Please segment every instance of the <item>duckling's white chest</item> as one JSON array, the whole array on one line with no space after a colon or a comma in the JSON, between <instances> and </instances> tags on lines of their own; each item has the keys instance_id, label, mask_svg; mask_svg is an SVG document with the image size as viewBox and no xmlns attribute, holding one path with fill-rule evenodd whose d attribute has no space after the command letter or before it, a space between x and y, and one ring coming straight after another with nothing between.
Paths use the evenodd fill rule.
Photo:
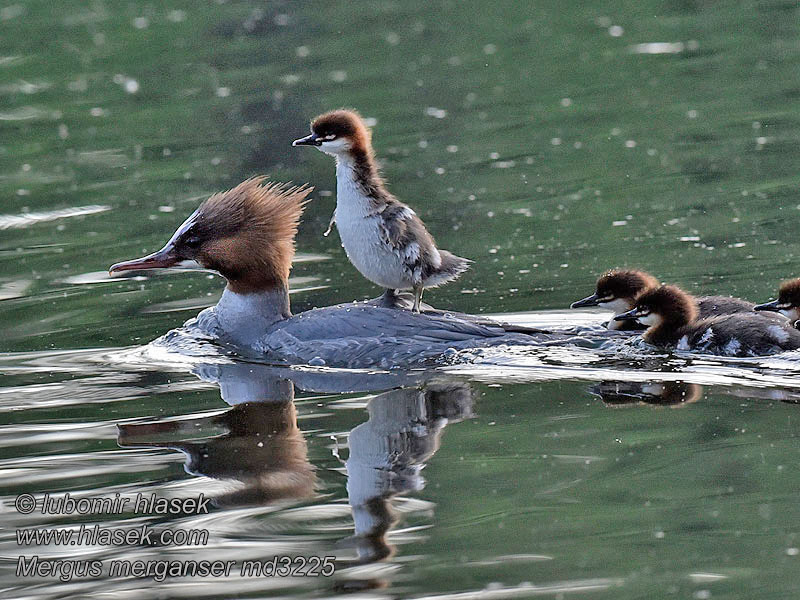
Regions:
<instances>
[{"instance_id":1,"label":"duckling's white chest","mask_svg":"<svg viewBox=\"0 0 800 600\"><path fill-rule=\"evenodd\" d=\"M372 202L363 195L360 188L353 178L353 170L340 161L337 165L337 202L335 218L342 245L350 261L365 278L383 287L395 289L409 289L412 285L409 270L406 266L402 254L384 240L382 229L382 216L376 212Z\"/></svg>"}]
</instances>

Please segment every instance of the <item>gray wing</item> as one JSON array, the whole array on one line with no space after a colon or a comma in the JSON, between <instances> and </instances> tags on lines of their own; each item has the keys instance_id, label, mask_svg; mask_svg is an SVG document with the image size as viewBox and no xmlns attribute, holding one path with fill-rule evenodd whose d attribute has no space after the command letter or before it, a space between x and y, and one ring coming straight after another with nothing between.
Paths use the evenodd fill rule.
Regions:
<instances>
[{"instance_id":1,"label":"gray wing","mask_svg":"<svg viewBox=\"0 0 800 600\"><path fill-rule=\"evenodd\" d=\"M414 313L409 310L380 307L365 303L350 303L329 307L315 309L299 314L286 321L281 321L276 329L288 332L299 339L310 340L346 338L360 338L378 336L413 340L460 341L478 338L492 338L504 335L506 331L502 325L488 319L476 318L472 321L461 318L468 315L438 311Z\"/></svg>"},{"instance_id":2,"label":"gray wing","mask_svg":"<svg viewBox=\"0 0 800 600\"><path fill-rule=\"evenodd\" d=\"M374 365L383 368L408 367L430 364L443 356L448 356L459 350L504 344L531 345L576 343L585 344L588 340L571 334L549 333L529 329L530 333L521 333L522 327L512 331L502 324L485 319L466 320L455 314L412 313L406 310L379 307L364 303L353 303L307 311L280 323L267 334L259 348L268 359L293 364L307 363L312 365L367 368Z\"/></svg>"}]
</instances>

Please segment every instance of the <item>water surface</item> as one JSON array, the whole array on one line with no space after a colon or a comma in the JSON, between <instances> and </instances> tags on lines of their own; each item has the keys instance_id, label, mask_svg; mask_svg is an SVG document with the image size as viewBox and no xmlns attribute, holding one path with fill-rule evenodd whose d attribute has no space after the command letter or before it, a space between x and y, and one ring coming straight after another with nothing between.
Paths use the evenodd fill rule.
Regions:
<instances>
[{"instance_id":1,"label":"water surface","mask_svg":"<svg viewBox=\"0 0 800 600\"><path fill-rule=\"evenodd\" d=\"M429 372L358 373L242 364L223 356L168 357L146 344L217 300L222 281L206 273L177 273L108 280L107 265L157 249L204 197L256 173L317 187L301 228L292 282L294 311L375 295L379 292L347 263L336 236L322 237L333 209L334 172L330 158L289 143L307 132L309 118L332 107L353 106L374 122L374 142L392 190L421 214L442 246L476 262L459 281L425 295L434 304L549 326L602 320L603 315L561 310L591 292L596 275L612 266L637 266L699 294L723 292L766 302L782 279L795 275L800 91L797 80L798 7L785 2L498 3L460 2L134 3L31 0L0 6L0 373L0 464L4 525L0 533L0 589L7 598L327 596L358 591L365 597L491 597L694 598L792 598L798 587L797 361L791 355L755 361L633 353L622 358L587 350L539 349L480 354L472 363ZM280 556L335 556L333 577L83 578L15 577L18 555L67 560L266 560ZM21 495L211 497L211 514L21 515L12 504ZM207 544L180 546L17 546L16 529L79 525L209 530Z\"/></svg>"}]
</instances>

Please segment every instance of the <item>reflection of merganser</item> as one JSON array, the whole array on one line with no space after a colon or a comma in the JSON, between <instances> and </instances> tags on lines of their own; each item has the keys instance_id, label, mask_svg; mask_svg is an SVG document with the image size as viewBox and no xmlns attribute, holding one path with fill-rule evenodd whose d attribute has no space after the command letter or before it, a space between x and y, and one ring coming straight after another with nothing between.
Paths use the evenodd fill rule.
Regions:
<instances>
[{"instance_id":1,"label":"reflection of merganser","mask_svg":"<svg viewBox=\"0 0 800 600\"><path fill-rule=\"evenodd\" d=\"M110 272L190 266L197 266L217 272L227 279L227 286L218 304L203 311L177 334L210 336L276 363L330 365L349 367L400 367L432 361L447 351L491 345L568 342L575 339L567 335L549 334L534 329L509 325L469 315L431 310L421 313L378 306L373 303L352 303L311 310L292 317L289 306L288 278L294 251L294 239L308 189L302 188L284 188L255 177L226 192L216 194L203 203L178 229L162 249L145 257L112 265Z\"/></svg>"},{"instance_id":2,"label":"reflection of merganser","mask_svg":"<svg viewBox=\"0 0 800 600\"><path fill-rule=\"evenodd\" d=\"M636 297L644 291L658 287L659 283L652 275L640 270L615 270L606 271L597 281L595 293L571 304L571 308L597 306L612 310L615 316L634 308ZM738 298L726 296L702 296L696 298L700 318L753 311L754 304ZM606 326L610 329L645 329L633 320L619 321L611 319Z\"/></svg>"},{"instance_id":3,"label":"reflection of merganser","mask_svg":"<svg viewBox=\"0 0 800 600\"><path fill-rule=\"evenodd\" d=\"M455 279L468 268L469 261L437 248L434 240L422 221L411 208L399 201L387 190L376 165L369 130L357 113L346 110L337 110L319 116L311 124L312 133L308 136L294 141L293 145L309 145L318 147L321 151L336 157L337 203L334 219L344 248L351 262L365 278L387 289L384 299L391 302L396 290L412 289L414 294L413 310L418 311L424 287L434 287Z\"/></svg>"},{"instance_id":4,"label":"reflection of merganser","mask_svg":"<svg viewBox=\"0 0 800 600\"><path fill-rule=\"evenodd\" d=\"M224 399L234 407L222 413L183 419L162 419L152 422L118 424L118 444L123 447L143 447L170 448L183 452L186 457L185 470L192 475L203 476L223 482L222 492L213 494L214 506L237 506L256 505L307 498L316 492L316 471L309 461L306 441L298 426L293 381L280 377L273 367L254 364L231 363L227 364L197 365L193 372L202 379L218 384Z\"/></svg>"},{"instance_id":5,"label":"reflection of merganser","mask_svg":"<svg viewBox=\"0 0 800 600\"><path fill-rule=\"evenodd\" d=\"M656 346L731 356L760 356L800 348L800 331L794 329L787 320L771 321L752 312L724 315L702 319L698 317L697 303L691 296L675 286L663 286L642 292L637 299L635 308L616 316L615 320L636 319L648 328L643 335L644 340Z\"/></svg>"}]
</instances>

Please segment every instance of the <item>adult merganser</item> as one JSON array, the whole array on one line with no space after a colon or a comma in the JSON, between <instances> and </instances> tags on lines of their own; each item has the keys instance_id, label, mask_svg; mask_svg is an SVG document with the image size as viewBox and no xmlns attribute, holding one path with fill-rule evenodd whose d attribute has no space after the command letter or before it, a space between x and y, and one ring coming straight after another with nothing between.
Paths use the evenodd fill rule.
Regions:
<instances>
[{"instance_id":1,"label":"adult merganser","mask_svg":"<svg viewBox=\"0 0 800 600\"><path fill-rule=\"evenodd\" d=\"M644 271L632 269L614 269L606 272L597 280L595 293L571 304L571 308L597 306L612 310L616 316L634 308L637 296L645 290L657 288L659 284L657 279ZM752 311L755 305L745 300L727 296L703 296L695 298L701 318ZM612 318L606 325L610 329L630 330L647 328L633 320L618 321Z\"/></svg>"},{"instance_id":2,"label":"adult merganser","mask_svg":"<svg viewBox=\"0 0 800 600\"><path fill-rule=\"evenodd\" d=\"M780 286L779 291L778 299L765 303L754 306L752 310L759 311L771 311L779 313L786 317L797 326L800 319L800 279L795 279L785 282Z\"/></svg>"},{"instance_id":3,"label":"adult merganser","mask_svg":"<svg viewBox=\"0 0 800 600\"><path fill-rule=\"evenodd\" d=\"M642 336L645 341L656 346L681 350L692 350L713 354L731 356L761 356L800 348L800 331L794 329L787 320L773 321L761 318L752 312L714 316L703 319L699 317L697 302L694 298L679 288L667 285L645 291L638 296L635 307L630 311L614 316L615 320L635 319L649 327Z\"/></svg>"},{"instance_id":4,"label":"adult merganser","mask_svg":"<svg viewBox=\"0 0 800 600\"><path fill-rule=\"evenodd\" d=\"M335 220L342 244L349 259L364 277L386 289L383 300L391 306L397 290L413 289L414 301L412 309L418 312L424 287L435 287L455 279L468 268L469 261L437 248L436 243L422 221L411 208L396 199L386 188L375 161L370 132L358 113L347 110L336 110L317 117L311 124L312 133L293 142L293 146L310 145L336 158L337 204L331 225Z\"/></svg>"},{"instance_id":5,"label":"adult merganser","mask_svg":"<svg viewBox=\"0 0 800 600\"><path fill-rule=\"evenodd\" d=\"M257 177L245 181L229 191L211 196L181 225L162 249L145 257L115 264L108 270L112 273L132 270L195 266L217 272L227 280L227 286L217 305L204 310L171 336L211 337L256 354L261 359L280 364L335 365L345 367L402 367L430 362L450 350L505 344L565 343L576 339L566 334L549 334L540 330L510 325L480 317L431 309L421 313L379 306L374 302L358 302L316 309L292 316L289 307L288 278L294 251L295 234L309 188L301 187L286 188Z\"/></svg>"}]
</instances>

